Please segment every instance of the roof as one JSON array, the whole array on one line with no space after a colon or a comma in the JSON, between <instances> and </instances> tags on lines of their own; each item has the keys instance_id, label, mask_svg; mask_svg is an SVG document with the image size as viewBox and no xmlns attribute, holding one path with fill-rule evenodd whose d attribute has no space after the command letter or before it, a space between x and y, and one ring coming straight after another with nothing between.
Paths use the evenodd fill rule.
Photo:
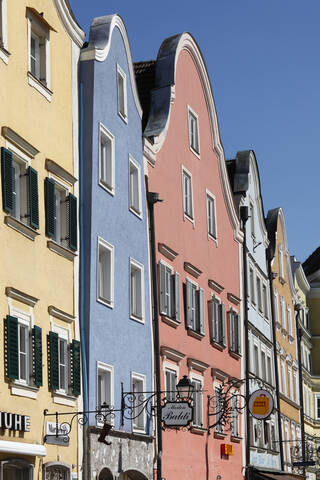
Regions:
<instances>
[{"instance_id":1,"label":"roof","mask_svg":"<svg viewBox=\"0 0 320 480\"><path fill-rule=\"evenodd\" d=\"M303 268L305 272L306 275L308 276L320 269L320 247L318 247L305 261L303 264Z\"/></svg>"},{"instance_id":2,"label":"roof","mask_svg":"<svg viewBox=\"0 0 320 480\"><path fill-rule=\"evenodd\" d=\"M134 69L137 87L141 105L143 110L142 125L142 129L144 130L149 116L151 99L151 92L154 87L155 81L155 74L156 60L150 60L148 61L143 61L134 63Z\"/></svg>"},{"instance_id":3,"label":"roof","mask_svg":"<svg viewBox=\"0 0 320 480\"><path fill-rule=\"evenodd\" d=\"M280 210L280 208L274 208L276 209L269 210L265 222L268 233L269 240L270 242L269 247L270 259L274 258L275 253L276 239L277 223L278 217Z\"/></svg>"}]
</instances>

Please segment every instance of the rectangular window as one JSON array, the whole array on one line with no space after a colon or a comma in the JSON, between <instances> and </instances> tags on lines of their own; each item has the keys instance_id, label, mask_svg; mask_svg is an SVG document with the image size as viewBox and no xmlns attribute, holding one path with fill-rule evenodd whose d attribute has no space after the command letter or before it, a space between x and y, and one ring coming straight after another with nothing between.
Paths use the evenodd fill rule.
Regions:
<instances>
[{"instance_id":1,"label":"rectangular window","mask_svg":"<svg viewBox=\"0 0 320 480\"><path fill-rule=\"evenodd\" d=\"M210 195L207 192L206 200L207 198L207 222L208 234L212 237L216 239L217 239L216 226L216 218L215 201L214 197Z\"/></svg>"},{"instance_id":2,"label":"rectangular window","mask_svg":"<svg viewBox=\"0 0 320 480\"><path fill-rule=\"evenodd\" d=\"M254 358L255 372L254 372L259 378L259 352L258 347L255 343L254 348Z\"/></svg>"},{"instance_id":3,"label":"rectangular window","mask_svg":"<svg viewBox=\"0 0 320 480\"><path fill-rule=\"evenodd\" d=\"M111 193L114 193L114 138L112 134L100 123L100 130L99 128L100 138L99 166L99 183Z\"/></svg>"},{"instance_id":4,"label":"rectangular window","mask_svg":"<svg viewBox=\"0 0 320 480\"><path fill-rule=\"evenodd\" d=\"M316 419L319 420L320 420L320 397L318 396L316 396Z\"/></svg>"},{"instance_id":5,"label":"rectangular window","mask_svg":"<svg viewBox=\"0 0 320 480\"><path fill-rule=\"evenodd\" d=\"M269 314L268 313L268 301L267 292L267 288L265 284L263 284L263 302L264 314L265 318L268 318Z\"/></svg>"},{"instance_id":6,"label":"rectangular window","mask_svg":"<svg viewBox=\"0 0 320 480\"><path fill-rule=\"evenodd\" d=\"M214 400L215 421L216 425L215 428L216 432L221 433L223 433L224 429L223 422L222 424L223 414L223 407L224 409L223 402L223 393L220 387L218 387L218 386L214 388L214 395L215 393Z\"/></svg>"},{"instance_id":7,"label":"rectangular window","mask_svg":"<svg viewBox=\"0 0 320 480\"><path fill-rule=\"evenodd\" d=\"M126 121L127 121L127 92L126 79L126 75L119 65L117 67L117 80L118 102L118 112L122 119Z\"/></svg>"},{"instance_id":8,"label":"rectangular window","mask_svg":"<svg viewBox=\"0 0 320 480\"><path fill-rule=\"evenodd\" d=\"M232 436L237 437L239 437L239 418L238 403L238 399L237 392L233 392L232 396L231 397L231 410L232 408L231 415L231 432Z\"/></svg>"},{"instance_id":9,"label":"rectangular window","mask_svg":"<svg viewBox=\"0 0 320 480\"><path fill-rule=\"evenodd\" d=\"M167 393L167 400L172 402L176 401L176 394L177 376L177 372L174 370L169 369L165 369L165 389Z\"/></svg>"},{"instance_id":10,"label":"rectangular window","mask_svg":"<svg viewBox=\"0 0 320 480\"><path fill-rule=\"evenodd\" d=\"M59 338L59 344L58 342L59 348L59 389L62 391L67 392L68 390L68 383L69 385L68 378L68 344L66 340L62 338Z\"/></svg>"},{"instance_id":11,"label":"rectangular window","mask_svg":"<svg viewBox=\"0 0 320 480\"><path fill-rule=\"evenodd\" d=\"M292 375L292 371L289 365L288 367L288 374L289 390L289 398L293 400L294 396L293 398L293 386Z\"/></svg>"},{"instance_id":12,"label":"rectangular window","mask_svg":"<svg viewBox=\"0 0 320 480\"><path fill-rule=\"evenodd\" d=\"M254 210L254 206L253 202L250 202L250 216L251 234L254 238L255 236L255 225Z\"/></svg>"},{"instance_id":13,"label":"rectangular window","mask_svg":"<svg viewBox=\"0 0 320 480\"><path fill-rule=\"evenodd\" d=\"M136 261L132 259L130 261L130 316L136 319L143 320L144 318L144 304L143 300L144 296L144 269L143 265Z\"/></svg>"},{"instance_id":14,"label":"rectangular window","mask_svg":"<svg viewBox=\"0 0 320 480\"><path fill-rule=\"evenodd\" d=\"M286 323L285 306L285 302L283 297L281 295L280 299L281 315L281 322L283 330L287 331L286 327Z\"/></svg>"},{"instance_id":15,"label":"rectangular window","mask_svg":"<svg viewBox=\"0 0 320 480\"><path fill-rule=\"evenodd\" d=\"M296 403L299 403L299 394L297 372L296 370L293 370L293 374L294 388L294 399Z\"/></svg>"},{"instance_id":16,"label":"rectangular window","mask_svg":"<svg viewBox=\"0 0 320 480\"><path fill-rule=\"evenodd\" d=\"M160 288L160 313L179 322L180 322L180 276L178 272L173 273L172 269L161 261L159 264Z\"/></svg>"},{"instance_id":17,"label":"rectangular window","mask_svg":"<svg viewBox=\"0 0 320 480\"><path fill-rule=\"evenodd\" d=\"M250 287L251 303L255 305L256 301L255 300L255 296L254 279L254 273L252 268L250 268Z\"/></svg>"},{"instance_id":18,"label":"rectangular window","mask_svg":"<svg viewBox=\"0 0 320 480\"><path fill-rule=\"evenodd\" d=\"M49 29L33 17L28 19L29 23L30 40L29 47L29 72L39 81L46 86L49 86Z\"/></svg>"},{"instance_id":19,"label":"rectangular window","mask_svg":"<svg viewBox=\"0 0 320 480\"><path fill-rule=\"evenodd\" d=\"M271 358L268 354L267 357L267 382L272 385L273 385L272 370Z\"/></svg>"},{"instance_id":20,"label":"rectangular window","mask_svg":"<svg viewBox=\"0 0 320 480\"><path fill-rule=\"evenodd\" d=\"M199 154L199 138L198 123L198 119L195 113L193 113L189 108L188 111L188 116L189 132L189 136L190 148L197 154Z\"/></svg>"},{"instance_id":21,"label":"rectangular window","mask_svg":"<svg viewBox=\"0 0 320 480\"><path fill-rule=\"evenodd\" d=\"M29 333L29 327L26 325L19 322L18 325L19 333L18 337L19 345L18 343L19 357L19 381L28 384L29 382L29 350L30 346Z\"/></svg>"},{"instance_id":22,"label":"rectangular window","mask_svg":"<svg viewBox=\"0 0 320 480\"><path fill-rule=\"evenodd\" d=\"M145 411L143 407L143 402L144 396L143 392L145 391L145 376L138 374L132 374L132 381L133 403L134 411L133 426L132 424L134 430L145 431Z\"/></svg>"},{"instance_id":23,"label":"rectangular window","mask_svg":"<svg viewBox=\"0 0 320 480\"><path fill-rule=\"evenodd\" d=\"M261 376L263 380L266 380L266 355L264 351L261 351Z\"/></svg>"},{"instance_id":24,"label":"rectangular window","mask_svg":"<svg viewBox=\"0 0 320 480\"><path fill-rule=\"evenodd\" d=\"M187 327L190 329L200 334L204 335L204 291L202 288L198 289L196 284L195 284L188 279L186 279L186 305Z\"/></svg>"},{"instance_id":25,"label":"rectangular window","mask_svg":"<svg viewBox=\"0 0 320 480\"><path fill-rule=\"evenodd\" d=\"M194 388L193 395L193 425L195 426L202 427L203 423L203 412L202 383L200 380L196 379L191 379L191 382Z\"/></svg>"},{"instance_id":26,"label":"rectangular window","mask_svg":"<svg viewBox=\"0 0 320 480\"><path fill-rule=\"evenodd\" d=\"M68 198L67 191L56 183L55 186L55 233L54 240L59 244L64 246L68 246L67 229L67 212L68 208L67 204Z\"/></svg>"},{"instance_id":27,"label":"rectangular window","mask_svg":"<svg viewBox=\"0 0 320 480\"><path fill-rule=\"evenodd\" d=\"M211 311L211 321L212 337L212 341L218 343L223 346L227 345L226 344L225 335L225 306L223 302L221 303L213 294L210 307Z\"/></svg>"},{"instance_id":28,"label":"rectangular window","mask_svg":"<svg viewBox=\"0 0 320 480\"><path fill-rule=\"evenodd\" d=\"M240 315L238 315L235 311L231 309L229 313L230 325L230 351L235 353L239 355L241 354L241 334Z\"/></svg>"},{"instance_id":29,"label":"rectangular window","mask_svg":"<svg viewBox=\"0 0 320 480\"><path fill-rule=\"evenodd\" d=\"M257 286L257 298L258 308L261 313L262 311L262 303L261 286L261 282L260 277L257 276L256 278Z\"/></svg>"},{"instance_id":30,"label":"rectangular window","mask_svg":"<svg viewBox=\"0 0 320 480\"><path fill-rule=\"evenodd\" d=\"M284 279L284 258L282 245L280 243L279 248L279 275L281 279Z\"/></svg>"},{"instance_id":31,"label":"rectangular window","mask_svg":"<svg viewBox=\"0 0 320 480\"><path fill-rule=\"evenodd\" d=\"M286 396L287 394L287 386L286 379L285 364L283 360L281 360L281 372L282 378L283 392Z\"/></svg>"},{"instance_id":32,"label":"rectangular window","mask_svg":"<svg viewBox=\"0 0 320 480\"><path fill-rule=\"evenodd\" d=\"M103 240L99 238L98 243L98 299L109 306L113 307L114 273L114 247Z\"/></svg>"},{"instance_id":33,"label":"rectangular window","mask_svg":"<svg viewBox=\"0 0 320 480\"><path fill-rule=\"evenodd\" d=\"M193 213L193 205L192 184L192 180L191 175L184 170L183 170L182 174L183 190L183 203L184 213L189 219L193 220L194 216Z\"/></svg>"},{"instance_id":34,"label":"rectangular window","mask_svg":"<svg viewBox=\"0 0 320 480\"><path fill-rule=\"evenodd\" d=\"M279 319L279 307L278 294L276 290L274 290L274 301L275 319L276 323L280 324Z\"/></svg>"},{"instance_id":35,"label":"rectangular window","mask_svg":"<svg viewBox=\"0 0 320 480\"><path fill-rule=\"evenodd\" d=\"M287 317L288 331L288 335L292 337L293 336L292 325L292 316L291 309L289 305L287 305Z\"/></svg>"},{"instance_id":36,"label":"rectangular window","mask_svg":"<svg viewBox=\"0 0 320 480\"><path fill-rule=\"evenodd\" d=\"M130 156L129 161L129 207L131 211L141 217L142 208L141 210L141 192L140 171L140 167Z\"/></svg>"},{"instance_id":37,"label":"rectangular window","mask_svg":"<svg viewBox=\"0 0 320 480\"><path fill-rule=\"evenodd\" d=\"M109 406L107 407L112 408L114 404L113 391L113 367L109 365L105 364L101 362L98 362L97 367L97 408L100 409L104 405ZM100 423L98 418L99 425Z\"/></svg>"}]
</instances>

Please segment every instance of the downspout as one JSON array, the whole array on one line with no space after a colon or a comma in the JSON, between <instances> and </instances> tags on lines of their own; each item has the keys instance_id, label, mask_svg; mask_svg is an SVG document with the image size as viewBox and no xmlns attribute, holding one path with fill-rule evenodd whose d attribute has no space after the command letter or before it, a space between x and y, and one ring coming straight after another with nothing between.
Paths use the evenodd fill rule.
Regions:
<instances>
[{"instance_id":1,"label":"downspout","mask_svg":"<svg viewBox=\"0 0 320 480\"><path fill-rule=\"evenodd\" d=\"M279 378L278 364L276 342L276 331L274 311L274 306L273 283L273 275L271 267L270 250L268 250L267 259L268 270L269 284L270 296L272 323L272 331L274 348L273 349L274 367L276 388L277 410L277 415L278 431L280 451L280 460L281 470L284 471L284 465L283 444L282 437L281 418L280 401Z\"/></svg>"},{"instance_id":2,"label":"downspout","mask_svg":"<svg viewBox=\"0 0 320 480\"><path fill-rule=\"evenodd\" d=\"M85 279L84 268L84 253L85 251L83 243L84 239L84 203L83 199L84 195L84 92L83 83L80 82L79 101L79 120L80 130L79 141L80 177L80 332L82 355L82 369L83 391L83 401L84 411L88 411L88 395L87 372L86 338L85 334L84 299L84 283ZM87 439L87 426L83 425L83 478L88 479L88 456Z\"/></svg>"},{"instance_id":3,"label":"downspout","mask_svg":"<svg viewBox=\"0 0 320 480\"><path fill-rule=\"evenodd\" d=\"M156 250L155 237L154 208L154 204L162 200L159 200L159 193L149 192L148 187L148 182L146 179L146 184L147 200L149 212L149 225L151 261L152 280L153 314L154 340L155 372L156 401L157 407L161 406L161 388L160 365L160 352L159 329L158 297L157 278ZM156 417L157 425L157 480L162 480L162 435L161 410L157 408L157 413Z\"/></svg>"},{"instance_id":4,"label":"downspout","mask_svg":"<svg viewBox=\"0 0 320 480\"><path fill-rule=\"evenodd\" d=\"M240 216L242 223L242 227L244 235L243 246L243 284L244 312L245 341L245 395L247 408L246 409L246 479L249 480L251 476L250 461L250 445L251 441L250 436L250 418L248 409L249 399L249 337L248 314L248 289L247 266L247 254L246 231L246 223L249 217L249 212L247 206L240 206Z\"/></svg>"},{"instance_id":5,"label":"downspout","mask_svg":"<svg viewBox=\"0 0 320 480\"><path fill-rule=\"evenodd\" d=\"M300 305L296 303L295 308L295 312L297 339L298 366L299 370L299 385L300 407L300 415L301 431L302 453L302 461L305 462L306 460L305 435L304 418L304 406L303 387L302 374L301 351L301 339L303 334L302 329L299 324L300 314ZM305 475L305 466L303 469Z\"/></svg>"}]
</instances>

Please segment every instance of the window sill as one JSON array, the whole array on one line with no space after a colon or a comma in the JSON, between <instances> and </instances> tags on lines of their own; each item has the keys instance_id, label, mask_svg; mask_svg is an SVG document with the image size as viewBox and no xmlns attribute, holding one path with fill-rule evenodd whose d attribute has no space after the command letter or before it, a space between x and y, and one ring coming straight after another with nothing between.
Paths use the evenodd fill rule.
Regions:
<instances>
[{"instance_id":1,"label":"window sill","mask_svg":"<svg viewBox=\"0 0 320 480\"><path fill-rule=\"evenodd\" d=\"M11 385L11 394L13 395L30 398L33 399L37 399L37 395L39 388L35 387L17 382L19 381L14 381Z\"/></svg>"},{"instance_id":2,"label":"window sill","mask_svg":"<svg viewBox=\"0 0 320 480\"><path fill-rule=\"evenodd\" d=\"M195 227L195 225L194 218L190 217L185 211L184 214L184 220L188 220L191 224L192 222L194 229Z\"/></svg>"},{"instance_id":3,"label":"window sill","mask_svg":"<svg viewBox=\"0 0 320 480\"><path fill-rule=\"evenodd\" d=\"M9 60L9 56L11 55L3 46L2 44L0 47L0 57L3 62L7 65Z\"/></svg>"},{"instance_id":4,"label":"window sill","mask_svg":"<svg viewBox=\"0 0 320 480\"><path fill-rule=\"evenodd\" d=\"M279 276L279 281L283 286L286 282L286 281L283 277Z\"/></svg>"},{"instance_id":5,"label":"window sill","mask_svg":"<svg viewBox=\"0 0 320 480\"><path fill-rule=\"evenodd\" d=\"M132 427L132 433L143 435L146 435L145 428Z\"/></svg>"},{"instance_id":6,"label":"window sill","mask_svg":"<svg viewBox=\"0 0 320 480\"><path fill-rule=\"evenodd\" d=\"M215 341L216 340L211 340L211 345L215 348L220 351L223 351L226 347L227 346L220 343Z\"/></svg>"},{"instance_id":7,"label":"window sill","mask_svg":"<svg viewBox=\"0 0 320 480\"><path fill-rule=\"evenodd\" d=\"M121 118L124 123L128 124L128 117L127 115L123 115L119 110L118 113L118 114L120 118Z\"/></svg>"},{"instance_id":8,"label":"window sill","mask_svg":"<svg viewBox=\"0 0 320 480\"><path fill-rule=\"evenodd\" d=\"M53 92L49 89L40 81L30 72L27 73L28 77L28 82L30 86L34 88L50 102L53 94Z\"/></svg>"},{"instance_id":9,"label":"window sill","mask_svg":"<svg viewBox=\"0 0 320 480\"><path fill-rule=\"evenodd\" d=\"M198 151L196 150L190 145L189 144L189 148L192 153L199 159L200 159L200 152L196 152Z\"/></svg>"},{"instance_id":10,"label":"window sill","mask_svg":"<svg viewBox=\"0 0 320 480\"><path fill-rule=\"evenodd\" d=\"M209 241L213 241L216 245L217 247L218 245L218 239L212 235L208 232L208 239Z\"/></svg>"},{"instance_id":11,"label":"window sill","mask_svg":"<svg viewBox=\"0 0 320 480\"><path fill-rule=\"evenodd\" d=\"M190 431L192 433L198 435L204 435L207 431L208 430L204 428L199 426L191 426Z\"/></svg>"},{"instance_id":12,"label":"window sill","mask_svg":"<svg viewBox=\"0 0 320 480\"><path fill-rule=\"evenodd\" d=\"M293 343L294 339L294 337L293 336L289 334L288 337L289 342L292 343Z\"/></svg>"},{"instance_id":13,"label":"window sill","mask_svg":"<svg viewBox=\"0 0 320 480\"><path fill-rule=\"evenodd\" d=\"M276 327L279 331L281 327L281 325L279 321L278 321L276 321Z\"/></svg>"},{"instance_id":14,"label":"window sill","mask_svg":"<svg viewBox=\"0 0 320 480\"><path fill-rule=\"evenodd\" d=\"M102 298L98 297L97 300L97 302L101 303L103 305L113 309L114 308L114 304L113 302L109 302L106 300Z\"/></svg>"},{"instance_id":15,"label":"window sill","mask_svg":"<svg viewBox=\"0 0 320 480\"><path fill-rule=\"evenodd\" d=\"M54 241L52 240L48 240L47 242L47 246L49 249L50 250L67 259L71 261L76 257L76 255L73 251L66 248L60 245Z\"/></svg>"},{"instance_id":16,"label":"window sill","mask_svg":"<svg viewBox=\"0 0 320 480\"><path fill-rule=\"evenodd\" d=\"M219 432L215 431L214 434L214 438L219 439L223 439L227 437L227 434L222 432Z\"/></svg>"},{"instance_id":17,"label":"window sill","mask_svg":"<svg viewBox=\"0 0 320 480\"><path fill-rule=\"evenodd\" d=\"M108 193L113 196L115 195L115 191L114 187L110 187L101 180L99 182L99 186L103 189Z\"/></svg>"},{"instance_id":18,"label":"window sill","mask_svg":"<svg viewBox=\"0 0 320 480\"><path fill-rule=\"evenodd\" d=\"M142 219L142 213L133 208L134 207L129 206L129 208L130 212L140 219L141 221Z\"/></svg>"},{"instance_id":19,"label":"window sill","mask_svg":"<svg viewBox=\"0 0 320 480\"><path fill-rule=\"evenodd\" d=\"M135 321L141 324L144 324L145 322L145 321L144 317L141 318L132 314L130 315L130 319Z\"/></svg>"},{"instance_id":20,"label":"window sill","mask_svg":"<svg viewBox=\"0 0 320 480\"><path fill-rule=\"evenodd\" d=\"M33 241L36 237L36 236L40 235L37 231L20 221L10 215L6 215L4 220L6 224L7 225L20 233L26 237Z\"/></svg>"},{"instance_id":21,"label":"window sill","mask_svg":"<svg viewBox=\"0 0 320 480\"><path fill-rule=\"evenodd\" d=\"M165 323L173 327L173 328L177 328L180 324L180 322L172 318L162 314L161 316L161 320Z\"/></svg>"},{"instance_id":22,"label":"window sill","mask_svg":"<svg viewBox=\"0 0 320 480\"><path fill-rule=\"evenodd\" d=\"M230 350L229 351L230 356L236 359L240 359L242 356L241 354Z\"/></svg>"},{"instance_id":23,"label":"window sill","mask_svg":"<svg viewBox=\"0 0 320 480\"><path fill-rule=\"evenodd\" d=\"M61 392L55 391L53 394L53 402L59 404L67 406L75 406L76 398L76 397L69 395L66 394Z\"/></svg>"},{"instance_id":24,"label":"window sill","mask_svg":"<svg viewBox=\"0 0 320 480\"><path fill-rule=\"evenodd\" d=\"M195 331L190 328L188 328L187 333L188 335L193 337L199 340L203 340L201 339L204 338L205 335Z\"/></svg>"},{"instance_id":25,"label":"window sill","mask_svg":"<svg viewBox=\"0 0 320 480\"><path fill-rule=\"evenodd\" d=\"M240 443L243 438L238 436L231 435L230 439L232 443L233 442L236 443Z\"/></svg>"}]
</instances>

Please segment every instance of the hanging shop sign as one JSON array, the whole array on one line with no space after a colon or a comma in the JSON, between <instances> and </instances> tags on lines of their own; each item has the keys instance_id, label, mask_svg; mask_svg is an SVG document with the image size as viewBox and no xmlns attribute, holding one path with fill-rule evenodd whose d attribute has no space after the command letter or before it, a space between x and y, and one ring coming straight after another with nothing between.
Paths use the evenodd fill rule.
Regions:
<instances>
[{"instance_id":1,"label":"hanging shop sign","mask_svg":"<svg viewBox=\"0 0 320 480\"><path fill-rule=\"evenodd\" d=\"M233 455L233 446L230 444L221 444L221 454L225 456Z\"/></svg>"},{"instance_id":2,"label":"hanging shop sign","mask_svg":"<svg viewBox=\"0 0 320 480\"><path fill-rule=\"evenodd\" d=\"M64 446L68 446L69 444L69 436L67 431L67 427L60 424L56 424L56 422L46 422L46 435L44 440L46 444L51 444Z\"/></svg>"},{"instance_id":3,"label":"hanging shop sign","mask_svg":"<svg viewBox=\"0 0 320 480\"><path fill-rule=\"evenodd\" d=\"M267 390L263 389L259 389L254 392L250 395L249 402L249 410L253 417L260 419L265 419L270 416L273 410L274 406L274 401L272 396Z\"/></svg>"},{"instance_id":4,"label":"hanging shop sign","mask_svg":"<svg viewBox=\"0 0 320 480\"><path fill-rule=\"evenodd\" d=\"M29 432L30 430L30 417L28 416L5 412L0 412L0 429L7 429L11 430Z\"/></svg>"},{"instance_id":5,"label":"hanging shop sign","mask_svg":"<svg viewBox=\"0 0 320 480\"><path fill-rule=\"evenodd\" d=\"M193 409L189 402L172 402L168 401L162 408L161 413L161 418L166 427L179 427L186 426L192 421L193 417Z\"/></svg>"}]
</instances>

